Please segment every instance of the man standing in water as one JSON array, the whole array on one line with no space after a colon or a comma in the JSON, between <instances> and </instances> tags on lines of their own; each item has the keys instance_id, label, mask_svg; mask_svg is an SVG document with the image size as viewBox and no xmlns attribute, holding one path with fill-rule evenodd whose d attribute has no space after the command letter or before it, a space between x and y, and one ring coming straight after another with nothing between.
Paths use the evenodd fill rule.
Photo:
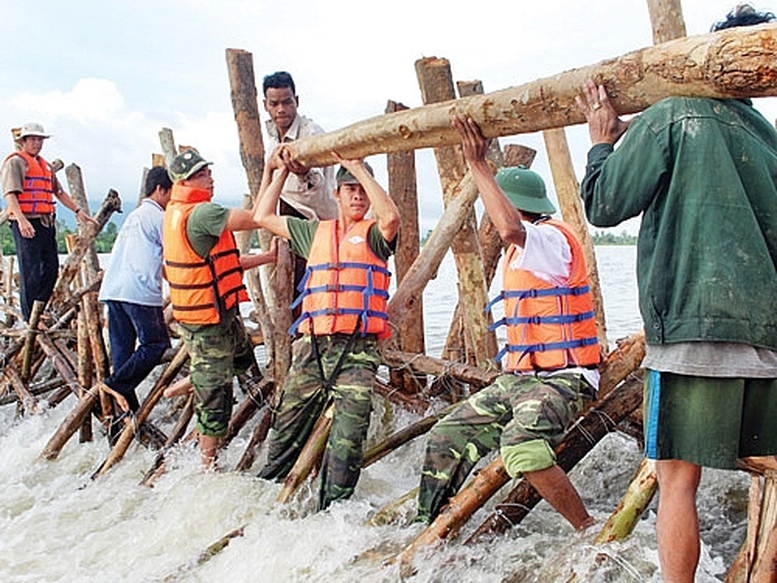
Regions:
<instances>
[{"instance_id":1,"label":"man standing in water","mask_svg":"<svg viewBox=\"0 0 777 583\"><path fill-rule=\"evenodd\" d=\"M777 212L777 131L754 109L750 100L670 97L654 104L629 124L618 117L603 86L587 80L577 105L587 118L592 145L581 190L589 222L605 228L642 214L638 245L637 272L641 310L647 341L644 412L645 456L656 460L660 496L656 526L663 581L692 583L698 563L700 550L696 495L703 466L735 470L738 457L777 455ZM750 5L738 5L714 30L773 21L775 15L758 13ZM625 132L621 146L613 146Z\"/></svg>"},{"instance_id":2,"label":"man standing in water","mask_svg":"<svg viewBox=\"0 0 777 583\"><path fill-rule=\"evenodd\" d=\"M102 283L98 300L107 304L110 343L113 372L103 383L123 410L137 412L139 405L135 389L159 363L170 342L163 313L162 268L162 248L164 211L171 197L172 182L165 167L157 166L148 171L144 190L145 196L139 206L129 214L123 224L112 250L109 264Z\"/></svg>"},{"instance_id":3,"label":"man standing in water","mask_svg":"<svg viewBox=\"0 0 777 583\"><path fill-rule=\"evenodd\" d=\"M505 318L498 324L507 326L507 344L500 355L507 355L503 373L493 384L475 393L434 426L428 439L418 497L418 522L432 522L457 491L480 458L498 447L507 473L513 478L521 475L578 531L594 522L564 471L556 464L554 450L582 408L594 399L599 378L600 351L582 248L569 226L548 216L556 211L547 196L541 176L525 168L504 168L494 177L486 158L488 143L471 117L455 116L452 121L461 138L464 155L478 187L484 206L508 247L503 262L503 291L498 298L505 302Z\"/></svg>"},{"instance_id":4,"label":"man standing in water","mask_svg":"<svg viewBox=\"0 0 777 583\"><path fill-rule=\"evenodd\" d=\"M213 202L214 184L209 163L193 150L187 150L174 158L168 169L173 185L171 199L165 211L163 252L165 276L169 283L174 318L182 325L184 341L190 354L190 381L194 388L194 401L203 469L213 468L221 440L226 434L233 404L233 374L247 370L254 360L253 348L247 336L239 310L239 303L249 299L243 283L243 271L275 260L275 249L255 255L240 256L232 232L257 228L250 210L226 208Z\"/></svg>"},{"instance_id":5,"label":"man standing in water","mask_svg":"<svg viewBox=\"0 0 777 583\"><path fill-rule=\"evenodd\" d=\"M8 156L2 166L2 186L16 248L20 277L20 303L24 320L28 322L32 311L33 302L37 300L47 303L53 291L58 274L59 265L56 235L55 197L67 208L75 214L78 221L97 223L88 216L62 188L50 166L40 155L45 139L50 137L39 123L27 123L22 126L18 140L22 148Z\"/></svg>"},{"instance_id":6,"label":"man standing in water","mask_svg":"<svg viewBox=\"0 0 777 583\"><path fill-rule=\"evenodd\" d=\"M293 359L274 422L267 463L258 476L267 479L283 478L288 474L319 417L330 401L334 406L333 421L320 473L321 485L318 508L323 510L334 501L347 498L352 494L360 474L363 455L362 447L369 426L372 386L379 365L378 340L389 335L386 308L390 275L387 269L387 262L395 247L400 218L396 206L374 177L371 168L361 160L338 160L341 166L337 174L335 196L338 208L338 219L319 221L280 216L275 209L289 167L282 159L282 148L275 151L266 169L263 190L256 208L255 218L260 225L275 234L290 240L292 251L307 259L306 287L301 295L302 313L295 326L304 334L292 344ZM372 219L365 218L372 206Z\"/></svg>"}]
</instances>

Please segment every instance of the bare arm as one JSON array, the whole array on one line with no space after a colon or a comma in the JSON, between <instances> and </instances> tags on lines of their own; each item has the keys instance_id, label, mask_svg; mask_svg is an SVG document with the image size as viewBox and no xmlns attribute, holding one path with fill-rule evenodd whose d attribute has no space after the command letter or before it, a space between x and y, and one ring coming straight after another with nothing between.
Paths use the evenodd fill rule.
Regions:
<instances>
[{"instance_id":1,"label":"bare arm","mask_svg":"<svg viewBox=\"0 0 777 583\"><path fill-rule=\"evenodd\" d=\"M265 167L259 194L253 213L253 219L258 226L266 229L276 235L290 240L290 233L287 226L287 218L277 214L278 203L284 184L289 172L281 157L282 146L273 153Z\"/></svg>"},{"instance_id":2,"label":"bare arm","mask_svg":"<svg viewBox=\"0 0 777 583\"><path fill-rule=\"evenodd\" d=\"M386 241L393 241L399 229L400 221L399 212L394 202L366 168L362 159L348 160L342 159L336 152L332 152L338 162L348 170L360 183L370 201L373 216L376 220L378 228Z\"/></svg>"},{"instance_id":3,"label":"bare arm","mask_svg":"<svg viewBox=\"0 0 777 583\"><path fill-rule=\"evenodd\" d=\"M265 252L261 252L257 254L251 254L241 255L239 259L241 267L245 270L251 269L255 267L270 263L274 263L277 258L277 252L278 246L276 238L273 238L269 250Z\"/></svg>"},{"instance_id":4,"label":"bare arm","mask_svg":"<svg viewBox=\"0 0 777 583\"><path fill-rule=\"evenodd\" d=\"M460 136L464 155L477 186L486 211L497 229L502 239L507 243L511 243L523 248L526 240L526 232L519 213L502 191L496 181L486 158L488 142L483 136L477 124L469 117L460 114L452 117L452 124Z\"/></svg>"}]
</instances>

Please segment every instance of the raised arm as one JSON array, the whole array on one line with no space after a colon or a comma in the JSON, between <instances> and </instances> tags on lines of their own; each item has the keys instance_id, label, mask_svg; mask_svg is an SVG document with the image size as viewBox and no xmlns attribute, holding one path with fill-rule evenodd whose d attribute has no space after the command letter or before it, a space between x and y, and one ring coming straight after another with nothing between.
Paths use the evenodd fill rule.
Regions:
<instances>
[{"instance_id":1,"label":"raised arm","mask_svg":"<svg viewBox=\"0 0 777 583\"><path fill-rule=\"evenodd\" d=\"M272 154L265 167L257 203L253 212L253 219L258 225L276 235L290 240L290 235L287 225L287 218L277 214L278 203L285 181L289 173L287 166L283 162L281 157L282 145Z\"/></svg>"},{"instance_id":2,"label":"raised arm","mask_svg":"<svg viewBox=\"0 0 777 583\"><path fill-rule=\"evenodd\" d=\"M483 136L479 127L470 117L459 114L452 117L452 124L459 134L465 158L472 174L487 212L504 242L524 247L526 238L526 232L519 213L500 188L486 159L488 142Z\"/></svg>"},{"instance_id":3,"label":"raised arm","mask_svg":"<svg viewBox=\"0 0 777 583\"><path fill-rule=\"evenodd\" d=\"M332 152L338 162L348 170L360 183L370 201L372 215L376 220L378 228L386 241L393 241L399 229L400 219L399 212L394 202L383 188L364 166L363 160L359 159L346 160L341 158L336 152Z\"/></svg>"}]
</instances>

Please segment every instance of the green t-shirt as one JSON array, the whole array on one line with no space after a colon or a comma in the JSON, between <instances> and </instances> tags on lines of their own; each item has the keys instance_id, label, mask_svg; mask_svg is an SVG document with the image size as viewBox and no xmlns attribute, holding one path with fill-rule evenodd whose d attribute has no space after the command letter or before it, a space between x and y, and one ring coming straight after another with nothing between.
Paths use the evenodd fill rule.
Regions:
<instances>
[{"instance_id":1,"label":"green t-shirt","mask_svg":"<svg viewBox=\"0 0 777 583\"><path fill-rule=\"evenodd\" d=\"M209 202L204 202L197 205L190 214L186 226L186 235L192 247L197 254L204 258L217 243L225 228L230 210L215 203Z\"/></svg>"},{"instance_id":2,"label":"green t-shirt","mask_svg":"<svg viewBox=\"0 0 777 583\"><path fill-rule=\"evenodd\" d=\"M287 217L287 224L291 237L290 243L292 251L304 258L308 258L315 234L320 221L300 219L295 217ZM368 243L373 253L381 260L386 261L395 252L397 237L395 236L391 242L385 240L376 223L371 226L368 237Z\"/></svg>"},{"instance_id":3,"label":"green t-shirt","mask_svg":"<svg viewBox=\"0 0 777 583\"><path fill-rule=\"evenodd\" d=\"M217 243L225 228L230 210L215 203L209 202L204 202L197 205L190 214L186 226L186 235L194 251L204 259ZM205 333L209 330L219 332L221 329L220 325L210 325L180 324L191 333ZM233 317L232 313L236 311L238 307L234 307L221 315L222 323Z\"/></svg>"}]
</instances>

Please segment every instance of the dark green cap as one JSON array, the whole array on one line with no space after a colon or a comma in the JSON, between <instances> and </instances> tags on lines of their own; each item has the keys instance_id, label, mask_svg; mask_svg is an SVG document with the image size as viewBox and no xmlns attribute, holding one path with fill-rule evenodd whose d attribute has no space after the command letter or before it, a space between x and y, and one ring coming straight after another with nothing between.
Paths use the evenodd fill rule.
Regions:
<instances>
[{"instance_id":1,"label":"dark green cap","mask_svg":"<svg viewBox=\"0 0 777 583\"><path fill-rule=\"evenodd\" d=\"M354 177L344 166L340 166L337 172L336 176L336 180L337 188L343 184L360 184L359 180ZM364 162L364 165L370 174L370 175L374 176L374 172L371 166L366 162Z\"/></svg>"},{"instance_id":2,"label":"dark green cap","mask_svg":"<svg viewBox=\"0 0 777 583\"><path fill-rule=\"evenodd\" d=\"M178 182L189 178L198 171L204 167L213 163L205 160L195 149L189 149L174 157L168 169L168 173L172 182Z\"/></svg>"},{"instance_id":3,"label":"dark green cap","mask_svg":"<svg viewBox=\"0 0 777 583\"><path fill-rule=\"evenodd\" d=\"M503 168L499 170L495 177L499 186L516 209L534 214L554 214L557 210L547 196L544 181L538 174L522 166Z\"/></svg>"}]
</instances>

